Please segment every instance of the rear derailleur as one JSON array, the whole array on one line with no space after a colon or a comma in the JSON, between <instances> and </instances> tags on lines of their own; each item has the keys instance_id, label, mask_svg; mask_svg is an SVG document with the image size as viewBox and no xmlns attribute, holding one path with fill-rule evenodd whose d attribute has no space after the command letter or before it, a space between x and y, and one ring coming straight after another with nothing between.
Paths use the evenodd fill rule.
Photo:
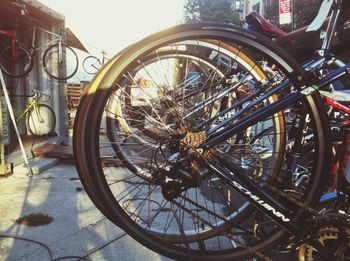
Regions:
<instances>
[{"instance_id":1,"label":"rear derailleur","mask_svg":"<svg viewBox=\"0 0 350 261\"><path fill-rule=\"evenodd\" d=\"M164 198L170 201L173 200L181 195L181 193L191 188L199 187L205 177L207 177L208 170L201 165L201 155L192 148L187 147L183 142L179 142L175 140L167 144L168 149L172 152L166 159L166 164L158 168L153 174L156 184L160 185L162 189L162 194Z\"/></svg>"}]
</instances>

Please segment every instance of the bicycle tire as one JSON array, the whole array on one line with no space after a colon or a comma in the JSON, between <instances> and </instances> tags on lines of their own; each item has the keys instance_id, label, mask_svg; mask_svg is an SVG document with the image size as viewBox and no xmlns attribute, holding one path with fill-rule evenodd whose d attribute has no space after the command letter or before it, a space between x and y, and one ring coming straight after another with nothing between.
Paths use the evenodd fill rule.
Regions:
<instances>
[{"instance_id":1,"label":"bicycle tire","mask_svg":"<svg viewBox=\"0 0 350 261\"><path fill-rule=\"evenodd\" d=\"M26 119L26 125L27 129L32 135L40 137L40 136L51 135L55 132L54 131L56 123L56 117L54 112L51 107L45 104L38 104L37 107L38 112L33 108L27 112Z\"/></svg>"},{"instance_id":2,"label":"bicycle tire","mask_svg":"<svg viewBox=\"0 0 350 261\"><path fill-rule=\"evenodd\" d=\"M114 98L109 100L107 108L107 114L112 114L106 117L106 125L107 135L111 141L112 146L117 153L120 152L117 145L118 139L118 128L122 128L126 135L128 135L137 143L142 144L146 147L157 147L157 130L149 129L145 127L150 116L146 111L145 105L139 109L132 109L131 103L136 101L120 101ZM212 74L214 70L218 77L223 77L226 72L220 72L215 64L208 58L194 54L190 51L174 50L176 51L162 50L154 57L151 56L147 59L143 60L142 64L142 68L149 66L155 61L161 65L172 59L178 59L176 60L186 59L186 66L191 68L191 70L186 78L186 85L189 86L193 96L194 94L193 89L199 84L204 84L200 81L205 81L205 75ZM248 205L250 204L242 203L242 207L240 207L236 214L232 213L230 219L224 224L217 225L216 231L222 231L248 217L255 208ZM234 53L234 57L240 57L245 64L249 64L253 61L243 53L239 53L233 46L226 46L222 43L220 48L225 48ZM284 135L279 135L274 139L273 147L283 146ZM283 133L283 125L279 123L282 119L276 116L274 126L277 128L276 133ZM119 153L125 166L127 166L132 170L132 164L128 159L123 157L123 153ZM261 76L264 80L266 77L258 66L254 68L255 74ZM282 159L276 155L273 160L273 165L279 165ZM162 98L160 97L156 104L165 108L167 107L166 101L162 103ZM122 102L127 115L125 116L122 109L119 107ZM194 70L198 65L202 66L200 72ZM199 90L198 95L203 96L205 90ZM222 99L228 99L233 94L228 94ZM142 97L147 96L147 91L143 91ZM128 95L131 96L131 90L127 88ZM114 92L113 97L119 95ZM272 177L278 173L271 173ZM167 117L165 112L163 117ZM207 69L202 67L209 66ZM137 110L140 113L136 114ZM201 235L202 239L205 236Z\"/></svg>"},{"instance_id":3,"label":"bicycle tire","mask_svg":"<svg viewBox=\"0 0 350 261\"><path fill-rule=\"evenodd\" d=\"M62 48L63 52L63 57L61 61L59 61L59 53L60 45L56 44L49 47L45 50L43 57L43 65L45 70L48 75L55 79L60 80L66 80L74 76L78 69L79 64L77 55L73 49L67 45L61 43Z\"/></svg>"},{"instance_id":4,"label":"bicycle tire","mask_svg":"<svg viewBox=\"0 0 350 261\"><path fill-rule=\"evenodd\" d=\"M102 65L101 61L96 57L94 56L87 56L83 61L83 68L85 72L91 75L94 75L101 69Z\"/></svg>"},{"instance_id":5,"label":"bicycle tire","mask_svg":"<svg viewBox=\"0 0 350 261\"><path fill-rule=\"evenodd\" d=\"M110 113L118 115L117 118L112 115L109 117L107 117L106 126L108 135L112 141L112 142L118 140L114 135L115 131L112 130L119 127L116 126L119 125L123 128L125 132L129 133L132 138L143 144L149 144L152 146L149 141L147 141L141 138L140 135L132 134L132 128L134 128L139 132L148 136L152 140L156 139L157 135L156 130L148 130L144 127L145 123L144 120L146 115L141 115L142 113L146 114L144 109L141 109L141 113L139 113L139 116L144 116L142 120L137 118L135 110L130 109L133 107L129 103L135 102L141 103L145 104L145 96L147 96L147 92L143 92L140 96L138 100L135 99L133 100L126 98L128 100L129 104L125 105L130 108L127 113L131 119L127 119L127 116L123 116L121 110L116 106L116 100L110 99L108 109ZM199 67L200 65L194 63L201 63L207 66L211 66L211 69L218 69L213 65L202 57L194 56L188 52L176 51L176 53L172 53L171 51L160 52L154 57L150 57L150 61L147 60L147 64L141 64L142 67L151 65L154 60L164 63L169 59L187 59L188 67L194 66ZM195 81L201 80L197 79L203 76L201 75L195 75L192 77L188 76L188 80L193 82L189 84L195 84ZM125 94L127 96L133 96L132 91L136 91L129 88ZM202 68L201 74L209 74L208 69ZM217 74L224 75L217 70ZM201 91L201 95L205 90ZM136 106L141 108L143 106ZM192 74L194 71L192 68Z\"/></svg>"},{"instance_id":6,"label":"bicycle tire","mask_svg":"<svg viewBox=\"0 0 350 261\"><path fill-rule=\"evenodd\" d=\"M203 37L224 40L228 42L237 42L256 51L260 50L265 56L278 64L289 78L298 86L297 78L292 76L296 71L298 76L302 72L295 62L282 52L273 44L264 39L236 27L226 25L210 23L211 24L183 25L150 37L133 46L116 58L104 72L103 78L90 85L89 94L84 100L80 114L79 123L75 123L76 131L83 135L79 138L75 135L74 148L79 154L75 154L79 163L79 175L96 202L104 204L98 205L109 218L128 232L137 240L153 250L174 258L183 259L187 257L188 252L185 247L174 246L148 233L136 224L116 201L105 177L105 172L101 169L100 152L96 152L99 147L98 137L101 133L100 127L103 112L112 88L119 83L122 74L127 66L149 50L153 50L164 42L166 43L187 38L193 39L194 34L196 39ZM327 126L322 108L316 97L309 96L305 101L315 121L317 142L318 149L316 150L318 159L310 186L305 197L305 203L317 201L320 179L325 166L329 163L326 158L328 141ZM214 252L189 249L193 259L209 260L215 257L219 260L233 259L238 260L256 253L250 249L242 249L235 251L226 251ZM254 246L255 251L263 251L278 243L284 232L278 230L274 235ZM95 149L91 148L91 140ZM105 138L100 141L106 143ZM98 92L98 97L93 94ZM231 34L232 30L236 34Z\"/></svg>"},{"instance_id":7,"label":"bicycle tire","mask_svg":"<svg viewBox=\"0 0 350 261\"><path fill-rule=\"evenodd\" d=\"M16 48L17 58L15 62L13 58L12 46L8 46L3 49L0 54L0 66L4 73L9 76L17 78L26 76L32 69L34 61L28 50L24 47L20 45L17 44L15 48Z\"/></svg>"}]
</instances>

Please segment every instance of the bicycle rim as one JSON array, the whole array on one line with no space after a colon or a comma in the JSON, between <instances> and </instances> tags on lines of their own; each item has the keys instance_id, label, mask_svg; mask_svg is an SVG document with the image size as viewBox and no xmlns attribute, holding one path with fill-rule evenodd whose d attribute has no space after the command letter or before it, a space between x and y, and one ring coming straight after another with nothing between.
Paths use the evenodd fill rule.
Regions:
<instances>
[{"instance_id":1,"label":"bicycle rim","mask_svg":"<svg viewBox=\"0 0 350 261\"><path fill-rule=\"evenodd\" d=\"M12 77L22 77L28 74L31 70L33 66L33 60L27 49L19 45L15 45L15 55L11 46L8 46L3 49L0 55L1 64L0 62L1 69L5 72L4 73Z\"/></svg>"},{"instance_id":2,"label":"bicycle rim","mask_svg":"<svg viewBox=\"0 0 350 261\"><path fill-rule=\"evenodd\" d=\"M83 67L86 73L91 74L89 75L94 75L100 70L102 65L100 61L97 57L93 56L89 56L85 58L83 62Z\"/></svg>"},{"instance_id":3,"label":"bicycle rim","mask_svg":"<svg viewBox=\"0 0 350 261\"><path fill-rule=\"evenodd\" d=\"M61 49L59 44L56 44L49 47L45 52L43 56L43 63L45 71L52 77L59 80L65 80L70 78L74 76L78 69L78 58L74 50L70 47L61 43Z\"/></svg>"},{"instance_id":4,"label":"bicycle rim","mask_svg":"<svg viewBox=\"0 0 350 261\"><path fill-rule=\"evenodd\" d=\"M35 107L29 111L28 112L26 118L26 125L28 130L32 135L36 136L40 136L49 135L53 133L55 127L56 119L55 115L53 111L48 105L42 104L38 104L36 109Z\"/></svg>"}]
</instances>

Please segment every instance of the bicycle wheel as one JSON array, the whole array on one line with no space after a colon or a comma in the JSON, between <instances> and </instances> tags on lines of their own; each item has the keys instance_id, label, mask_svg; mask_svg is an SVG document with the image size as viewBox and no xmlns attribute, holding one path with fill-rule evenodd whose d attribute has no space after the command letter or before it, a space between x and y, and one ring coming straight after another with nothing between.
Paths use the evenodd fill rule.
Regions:
<instances>
[{"instance_id":1,"label":"bicycle wheel","mask_svg":"<svg viewBox=\"0 0 350 261\"><path fill-rule=\"evenodd\" d=\"M53 134L56 122L56 117L54 112L51 107L45 104L38 104L36 108L35 107L29 111L28 112L26 116L26 125L27 129L32 135L37 136L41 136Z\"/></svg>"},{"instance_id":2,"label":"bicycle wheel","mask_svg":"<svg viewBox=\"0 0 350 261\"><path fill-rule=\"evenodd\" d=\"M183 153L222 129L218 124L234 114L238 114L236 121L248 117L261 108L282 98L287 92L292 90L291 85L298 88L298 83L293 76L295 72L301 72L298 66L279 50L275 45L244 30L232 26L219 24L197 24L180 26L145 39L118 55L92 83L81 106L75 128L74 147L79 173L85 187L95 203L106 216L147 247L175 259L184 259L190 256L199 260L241 260L250 256L258 256L278 243L284 233L268 218L259 219L254 216L238 222L232 222L246 200L242 197L231 196L234 191L227 181L215 176L203 164L184 157ZM323 111L317 100L310 96L296 104L263 119L207 151L206 160L215 162L220 151L231 156L236 165L244 167L247 174L252 178L272 184L282 191L294 189L294 180L290 179L287 184L275 185L282 176L271 179L271 173L279 173L286 163L287 150L284 145L269 144L269 149L273 151L267 155L261 148L261 142L250 142L265 128L273 127L272 137L277 141L281 135L289 144L293 144L293 135L289 135L282 126L284 119L307 114L310 119L309 137L315 145L313 166L309 173L310 181L297 193L306 205L317 199L320 178L328 163L326 156L328 143ZM203 46L187 45L188 40L195 42L213 42L219 54L222 44L234 44L242 54L254 53L254 59L247 62L247 67L234 63L219 81L209 81L208 92L204 84L197 85L203 97L187 104L188 100L177 99L177 89L186 94L186 88L180 85L187 81L181 68L179 61L168 63L163 58L159 64L163 73L147 74L151 87L140 87L137 82L140 72L154 62L149 58L164 50L191 51L190 59L210 54ZM127 133L119 118L128 121L127 126L132 127L131 119L139 122L139 118L127 118L132 110L130 101L132 91L127 90L137 86L144 98L153 93L152 98L158 97L157 87L168 89L166 102L160 109L146 104L152 103L152 99L144 101L139 112L148 117L147 122L155 127L158 147L150 146L134 137L136 135L149 139L156 138L137 131ZM267 61L274 64L280 75L263 81L254 75L261 61ZM258 102L260 96L288 78L292 82L274 98ZM118 119L115 129L116 138L109 138L106 123L111 115ZM240 99L224 100L219 98L226 88L234 87ZM198 116L193 119L187 113L195 114L191 108L201 103ZM110 101L116 97L120 108L111 110ZM215 120L209 120L227 109L231 109ZM249 104L256 102L252 110L243 109ZM278 163L273 159L276 155L284 162ZM255 234L254 225L259 226L259 235ZM218 102L202 104L211 99ZM236 105L235 109L229 104L231 100ZM169 111L165 118L160 114ZM222 111L219 107L227 102ZM173 77L164 77L170 72ZM262 90L262 81L266 84ZM197 127L205 123L204 128ZM234 118L227 124L235 122Z\"/></svg>"},{"instance_id":3,"label":"bicycle wheel","mask_svg":"<svg viewBox=\"0 0 350 261\"><path fill-rule=\"evenodd\" d=\"M28 74L31 70L33 66L33 59L31 55L29 54L28 50L20 45L16 45L14 51L12 47L13 46L8 46L3 49L0 54L0 66L4 73L12 77L22 77Z\"/></svg>"},{"instance_id":4,"label":"bicycle wheel","mask_svg":"<svg viewBox=\"0 0 350 261\"><path fill-rule=\"evenodd\" d=\"M125 93L118 90L114 93L114 97L109 100L109 111L111 115L107 116L106 120L108 137L114 142L118 139L115 134L117 133L120 125L126 133L141 144L152 146L157 146L158 142L157 139L165 122L169 123L167 128L171 128L174 123L171 122L176 106L181 106L183 111L192 104L202 101L212 91L209 87L209 83L205 86L204 82L210 80L218 82L223 78L223 73L210 62L201 57L195 56L190 53L177 50L176 52L168 51L164 51L150 57L141 64L137 64L132 73L133 77L138 77L137 85L125 89ZM177 92L171 92L159 86L150 86L153 84L144 77L152 78L151 73L156 74L156 68L162 64L176 64L178 69L185 65L182 74L181 83ZM197 116L197 122L200 112L192 117L193 121ZM159 125L154 121L156 117ZM120 108L123 103L124 109Z\"/></svg>"},{"instance_id":5,"label":"bicycle wheel","mask_svg":"<svg viewBox=\"0 0 350 261\"><path fill-rule=\"evenodd\" d=\"M200 43L198 41L192 42L187 41L188 49L200 44L207 54L215 52L217 57L216 62L208 57L204 57L193 51L173 50L162 50L144 59L141 66L138 62L129 74L137 78L138 85L127 88L123 92L120 88L112 94L107 107L106 126L107 134L115 151L119 151L117 144L120 139L121 128L126 139L131 139L135 142L156 151L165 129L169 130L175 127L174 119L180 114L184 116L186 112L196 107L194 111L187 114L187 124L198 124L206 119L219 113L235 102L240 95L249 89L246 85L231 89L219 87L211 88L221 81L232 69L230 64L235 63L236 71L238 67L250 70L259 80L267 78L258 66L252 70L246 66L253 61L233 47L221 44L221 48L225 50L226 66L219 66L225 53L212 50L213 41ZM177 77L177 84L178 88L175 92L152 86L144 78L154 79L160 68L175 64L177 69L182 71ZM221 224L214 231L224 230L233 223L237 223L248 216L254 208L248 208L249 204L242 200L241 206L236 205L237 211L231 212L230 221ZM275 133L283 133L283 126L280 122L282 117L277 115L273 122ZM271 147L283 146L284 135L273 136L274 142ZM281 160L280 155L270 155L270 160L277 166ZM132 170L132 164L126 156L122 162ZM169 79L174 77L164 74L164 79ZM198 105L207 103L202 109ZM211 102L210 97L216 97ZM118 85L128 84L124 82ZM237 194L231 191L232 195ZM171 69L167 71L173 73ZM210 95L214 92L215 96Z\"/></svg>"},{"instance_id":6,"label":"bicycle wheel","mask_svg":"<svg viewBox=\"0 0 350 261\"><path fill-rule=\"evenodd\" d=\"M43 62L44 68L48 75L56 79L61 80L66 80L74 76L78 69L78 57L74 50L70 47L64 44L61 44L61 49L59 43L49 47L45 52L43 56ZM60 54L60 49L62 52Z\"/></svg>"},{"instance_id":7,"label":"bicycle wheel","mask_svg":"<svg viewBox=\"0 0 350 261\"><path fill-rule=\"evenodd\" d=\"M97 57L93 56L87 56L83 61L83 67L86 73L93 75L97 73L101 68L102 66L101 62Z\"/></svg>"}]
</instances>

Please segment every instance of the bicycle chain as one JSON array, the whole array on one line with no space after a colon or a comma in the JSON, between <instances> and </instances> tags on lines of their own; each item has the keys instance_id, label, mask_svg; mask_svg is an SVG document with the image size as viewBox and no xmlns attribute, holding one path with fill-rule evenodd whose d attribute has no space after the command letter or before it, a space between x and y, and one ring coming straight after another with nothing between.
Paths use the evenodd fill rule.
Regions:
<instances>
[{"instance_id":1,"label":"bicycle chain","mask_svg":"<svg viewBox=\"0 0 350 261\"><path fill-rule=\"evenodd\" d=\"M285 198L300 207L316 216L318 216L321 214L316 210L296 199L289 194L278 189L265 181L258 181L259 183L262 187L266 187L280 196ZM256 179L258 178L254 177L252 178Z\"/></svg>"},{"instance_id":2,"label":"bicycle chain","mask_svg":"<svg viewBox=\"0 0 350 261\"><path fill-rule=\"evenodd\" d=\"M303 203L292 197L291 196L291 195L287 193L282 191L268 183L260 178L256 176L249 175L249 177L255 180L260 186L269 188L270 190L274 192L278 195L292 202L306 211L310 212L311 213L316 216L320 215L318 211ZM229 157L230 158L232 158L228 155L225 155L224 158L222 156L218 158L221 159L223 159ZM206 159L202 157L202 160L203 158L206 162Z\"/></svg>"},{"instance_id":3,"label":"bicycle chain","mask_svg":"<svg viewBox=\"0 0 350 261\"><path fill-rule=\"evenodd\" d=\"M237 242L237 238L235 240L229 231L225 231L226 234L228 238L240 246L247 249L252 253L253 253L258 257L263 259L264 260L268 261L272 261L272 259L268 257L259 251L258 251L253 248L243 244L241 242ZM195 218L196 218L204 224L212 228L216 227L192 211L188 208L184 206L183 206L174 200L173 199L172 203L184 210ZM223 220L223 221L227 221L227 219L207 209L195 202L188 198L181 195L180 197L195 205L196 207L200 208L217 217Z\"/></svg>"},{"instance_id":4,"label":"bicycle chain","mask_svg":"<svg viewBox=\"0 0 350 261\"><path fill-rule=\"evenodd\" d=\"M298 206L304 210L312 214L314 219L322 215L315 209L298 200L286 192L282 191L276 187L258 177L254 176L249 176L252 178L261 186L267 188L274 193L279 196L284 198ZM240 242L237 242L237 239L235 239L233 234L227 230L224 231L228 238L237 244L246 249L258 257L264 260L270 260L272 259L251 247L248 246ZM172 200L173 203L188 213L193 217L197 219L204 224L211 228L216 228L212 224L201 217L190 209L180 204L174 200ZM225 218L212 211L207 209L190 199L184 196L180 195L180 197L187 201L196 207L201 209L205 211L214 217L218 218L223 221L229 221ZM202 157L206 162L206 157Z\"/></svg>"},{"instance_id":5,"label":"bicycle chain","mask_svg":"<svg viewBox=\"0 0 350 261\"><path fill-rule=\"evenodd\" d=\"M292 197L287 193L280 190L268 183L254 176L253 178L258 182L260 186L266 187L278 195L292 202L296 205L313 214L315 219L323 216L316 210ZM228 238L234 242L242 247L248 249L252 253L253 253L258 257L264 260L272 260L272 259L260 252L251 247L245 245L240 242L237 242L237 239L233 238L233 235L229 231L225 231ZM196 207L201 209L205 211L209 214L224 221L227 221L227 219L210 210L207 209L195 202L189 198L180 195L180 197ZM204 224L212 228L216 228L213 225L186 207L181 205L177 202L173 200L172 202L179 207L184 210L195 218L196 218Z\"/></svg>"}]
</instances>

